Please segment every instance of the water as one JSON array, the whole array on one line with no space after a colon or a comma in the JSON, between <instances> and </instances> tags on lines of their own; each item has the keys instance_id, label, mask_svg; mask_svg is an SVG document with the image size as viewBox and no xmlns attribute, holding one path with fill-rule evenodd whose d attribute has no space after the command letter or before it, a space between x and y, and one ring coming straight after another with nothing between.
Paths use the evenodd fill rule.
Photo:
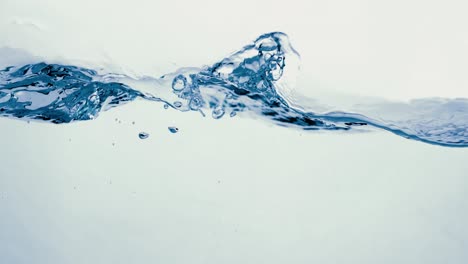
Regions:
<instances>
[{"instance_id":1,"label":"water","mask_svg":"<svg viewBox=\"0 0 468 264\"><path fill-rule=\"evenodd\" d=\"M468 219L468 148L441 147L405 138L369 125L355 125L348 129L307 131L298 126L276 121L253 108L237 112L211 109L207 99L200 111L182 111L171 106L186 107L188 102L176 94L171 87L174 78L181 73L187 79L220 61L267 30L280 29L289 34L291 43L301 56L301 71L297 72L297 55L288 53L281 78L274 82L275 88L290 108L320 116L335 112L359 114L388 126L393 123L415 135L423 125L450 128L452 123L463 123L463 109L458 110L454 99L420 98L424 96L467 97L466 86L468 65L466 1L450 1L444 4L416 1L337 1L332 5L325 1L238 1L230 5L214 1L109 1L26 0L22 1L0 1L0 45L24 50L42 58L19 57L15 49L8 51L0 48L0 70L8 66L20 67L41 62L92 69L97 82L115 82L148 96L167 100L172 106L138 96L107 111L102 107L93 118L55 124L50 120L0 116L0 245L0 263L34 264L77 263L191 263L195 264L306 263L336 264L340 263L463 264L467 263ZM181 131L175 135L167 129L175 125ZM151 135L145 141L138 137L140 131ZM199 89L203 98L210 86ZM361 98L357 96L378 96L386 99Z\"/></svg>"},{"instance_id":2,"label":"water","mask_svg":"<svg viewBox=\"0 0 468 264\"><path fill-rule=\"evenodd\" d=\"M460 147L468 147L468 99L421 99L405 104L368 104L363 112L375 113L371 116L358 112L349 112L337 111L320 113L314 110L314 104L296 104L305 99L294 97L293 83L299 70L299 55L291 45L286 34L278 32L263 35L237 52L210 66L202 68L183 68L174 73L167 74L159 78L149 77L133 78L121 74L105 73L101 74L94 70L68 65L41 63L9 66L0 72L0 115L27 120L39 120L59 124L94 119L102 111L139 99L163 103L165 108L172 108L183 112L194 111L206 117L206 112L211 112L210 116L215 119L220 119L227 115L232 117L241 112L248 112L281 126L295 127L307 130L350 130L370 126L389 131L403 137L441 146Z\"/></svg>"}]
</instances>

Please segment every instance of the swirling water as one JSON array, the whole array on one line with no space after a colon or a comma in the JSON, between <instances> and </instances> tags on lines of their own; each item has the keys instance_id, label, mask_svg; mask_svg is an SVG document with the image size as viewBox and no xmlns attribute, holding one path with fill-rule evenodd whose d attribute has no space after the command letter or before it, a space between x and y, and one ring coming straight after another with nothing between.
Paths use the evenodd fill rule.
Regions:
<instances>
[{"instance_id":1,"label":"swirling water","mask_svg":"<svg viewBox=\"0 0 468 264\"><path fill-rule=\"evenodd\" d=\"M185 68L159 78L147 77L137 78L116 74L100 74L96 71L80 67L41 62L33 64L9 66L0 71L0 116L30 120L40 120L58 124L93 119L101 112L137 99L149 100L163 103L165 108L171 108L181 111L198 111L204 116L208 113L216 119L228 116L232 117L241 112L249 112L282 126L297 127L306 130L347 130L368 125L389 131L400 136L436 145L456 147L468 147L468 99L424 99L416 100L409 104L393 104L371 105L359 112L333 112L319 113L312 110L304 110L314 106L298 105L291 99L292 85L299 69L299 55L290 44L286 34L278 32L263 35L237 52L210 66L199 68ZM170 132L177 133L177 128L169 127ZM373 113L373 117L365 113Z\"/></svg>"}]
</instances>

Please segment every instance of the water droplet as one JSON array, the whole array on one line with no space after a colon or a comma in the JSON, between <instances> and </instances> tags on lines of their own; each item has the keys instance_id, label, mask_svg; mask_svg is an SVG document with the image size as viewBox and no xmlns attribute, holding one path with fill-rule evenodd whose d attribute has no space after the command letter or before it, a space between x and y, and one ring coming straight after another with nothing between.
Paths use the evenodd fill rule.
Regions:
<instances>
[{"instance_id":1,"label":"water droplet","mask_svg":"<svg viewBox=\"0 0 468 264\"><path fill-rule=\"evenodd\" d=\"M134 122L133 120L132 125L135 125L135 121Z\"/></svg>"},{"instance_id":2,"label":"water droplet","mask_svg":"<svg viewBox=\"0 0 468 264\"><path fill-rule=\"evenodd\" d=\"M147 139L149 136L149 134L145 132L140 132L138 136L139 136L140 139Z\"/></svg>"},{"instance_id":3,"label":"water droplet","mask_svg":"<svg viewBox=\"0 0 468 264\"><path fill-rule=\"evenodd\" d=\"M168 128L171 133L177 133L179 129L177 127L171 126L172 127L168 127Z\"/></svg>"}]
</instances>

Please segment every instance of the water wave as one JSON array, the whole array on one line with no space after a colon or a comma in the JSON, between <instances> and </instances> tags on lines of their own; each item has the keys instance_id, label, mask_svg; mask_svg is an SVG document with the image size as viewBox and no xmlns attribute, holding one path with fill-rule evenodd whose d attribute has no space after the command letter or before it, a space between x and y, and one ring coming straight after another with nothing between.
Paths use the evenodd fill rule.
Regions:
<instances>
[{"instance_id":1,"label":"water wave","mask_svg":"<svg viewBox=\"0 0 468 264\"><path fill-rule=\"evenodd\" d=\"M158 78L149 77L133 78L120 74L99 74L93 70L69 65L51 64L43 62L33 64L10 66L0 71L0 116L30 120L39 120L59 124L96 118L100 112L137 99L149 100L164 103L166 108L171 107L180 111L197 111L205 116L207 112L216 119L235 115L240 112L249 112L283 126L296 127L306 130L345 130L368 125L389 131L400 136L436 145L456 147L468 147L468 99L421 99L409 104L395 104L369 105L360 112L349 112L337 111L325 113L315 112L302 105L295 105L291 99L292 84L299 70L299 55L290 44L286 34L278 32L263 35L237 52L212 65L201 68L185 68Z\"/></svg>"}]
</instances>

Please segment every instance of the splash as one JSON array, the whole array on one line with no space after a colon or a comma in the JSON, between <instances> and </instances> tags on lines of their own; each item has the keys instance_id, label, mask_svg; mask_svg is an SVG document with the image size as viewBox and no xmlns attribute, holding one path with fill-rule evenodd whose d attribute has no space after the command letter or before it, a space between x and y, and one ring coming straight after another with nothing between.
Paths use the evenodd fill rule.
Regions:
<instances>
[{"instance_id":1,"label":"splash","mask_svg":"<svg viewBox=\"0 0 468 264\"><path fill-rule=\"evenodd\" d=\"M41 63L7 67L0 71L0 116L30 120L41 120L59 124L96 118L100 112L137 99L156 101L164 104L164 108L171 108L181 111L198 111L204 116L209 112L211 117L217 119L228 116L232 117L241 112L248 112L282 126L295 127L307 130L347 130L368 125L389 131L400 136L436 145L456 147L468 147L468 99L459 99L417 100L412 103L389 107L389 105L369 105L366 109L350 112L337 112L318 113L311 110L303 110L311 106L293 104L292 96L292 86L299 69L299 55L290 44L285 33L274 32L260 36L257 40L226 58L210 66L199 68L184 68L160 78L145 77L136 79L125 75L101 74L89 69L65 65ZM175 134L177 129L168 129Z\"/></svg>"}]
</instances>

